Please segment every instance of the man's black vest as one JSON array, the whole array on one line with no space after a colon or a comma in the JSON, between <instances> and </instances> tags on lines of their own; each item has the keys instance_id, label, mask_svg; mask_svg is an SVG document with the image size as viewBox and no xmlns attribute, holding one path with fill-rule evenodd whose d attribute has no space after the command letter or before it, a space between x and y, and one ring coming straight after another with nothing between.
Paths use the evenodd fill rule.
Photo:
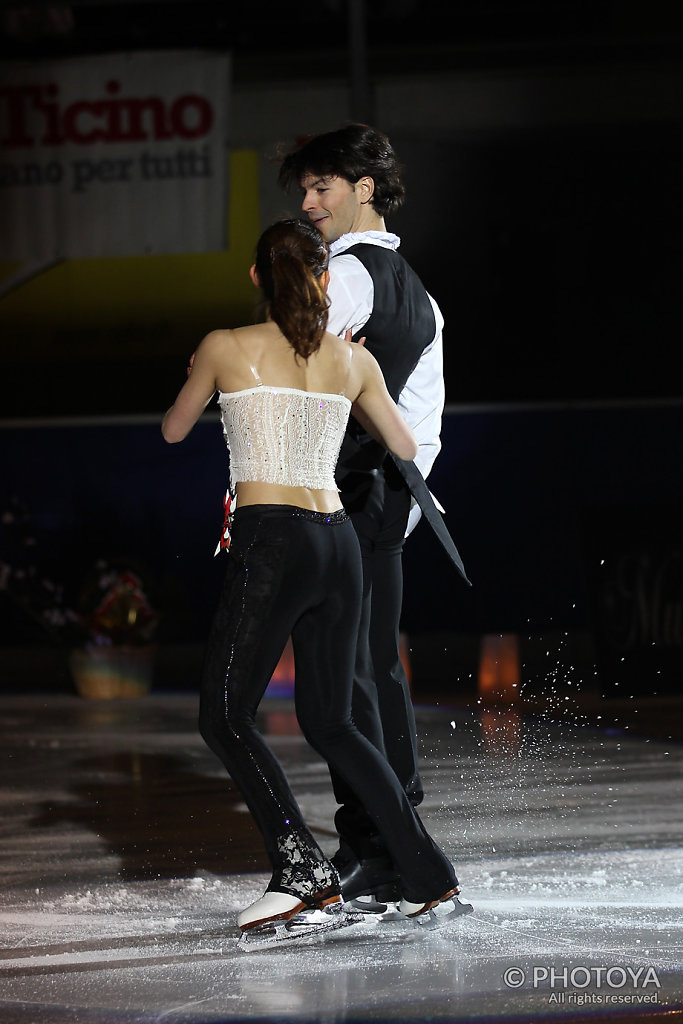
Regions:
<instances>
[{"instance_id":1,"label":"man's black vest","mask_svg":"<svg viewBox=\"0 0 683 1024\"><path fill-rule=\"evenodd\" d=\"M389 393L396 401L423 352L436 336L436 322L433 307L425 289L417 275L397 252L371 243L360 243L343 251L355 256L364 266L373 280L374 290L373 310L367 322L356 334L353 340L366 336L365 345L377 360L383 372ZM463 579L469 583L461 557L419 471L413 462L407 462L390 455L351 418L343 442L337 467L336 478L347 511L357 510L357 502L362 500L366 485L358 481L369 481L369 473L376 474L387 460L394 464L450 559Z\"/></svg>"},{"instance_id":2,"label":"man's black vest","mask_svg":"<svg viewBox=\"0 0 683 1024\"><path fill-rule=\"evenodd\" d=\"M359 243L343 251L352 255L362 263L372 279L374 288L373 309L370 318L354 339L365 336L367 349L375 356L382 370L389 393L395 402L426 347L433 341L436 331L435 315L425 288L417 275L399 253L391 249L369 243Z\"/></svg>"},{"instance_id":3,"label":"man's black vest","mask_svg":"<svg viewBox=\"0 0 683 1024\"><path fill-rule=\"evenodd\" d=\"M367 322L354 336L354 342L364 335L366 339L365 346L376 358L382 370L389 393L396 401L426 347L433 341L436 331L436 322L432 304L420 279L399 253L385 247L367 243L358 243L339 254L351 254L361 262L372 278L374 289L373 310ZM341 451L338 469L338 478L343 481L344 471L363 471L379 468L386 454L385 450L368 436L352 418Z\"/></svg>"}]
</instances>

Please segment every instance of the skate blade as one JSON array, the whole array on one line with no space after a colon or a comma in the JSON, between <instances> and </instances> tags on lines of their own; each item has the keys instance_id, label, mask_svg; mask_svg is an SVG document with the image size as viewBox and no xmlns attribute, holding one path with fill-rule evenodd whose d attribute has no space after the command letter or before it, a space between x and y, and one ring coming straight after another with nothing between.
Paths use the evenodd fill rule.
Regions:
<instances>
[{"instance_id":1,"label":"skate blade","mask_svg":"<svg viewBox=\"0 0 683 1024\"><path fill-rule=\"evenodd\" d=\"M303 911L289 920L265 923L241 933L237 944L239 950L247 952L270 948L287 943L313 941L323 934L352 926L361 922L363 915L347 911L344 904L336 903L322 909L314 909Z\"/></svg>"},{"instance_id":2,"label":"skate blade","mask_svg":"<svg viewBox=\"0 0 683 1024\"><path fill-rule=\"evenodd\" d=\"M454 896L432 908L423 914L409 920L420 928L430 929L439 928L447 922L451 922L460 917L473 913L474 909L472 905L467 903L461 903L459 899Z\"/></svg>"},{"instance_id":3,"label":"skate blade","mask_svg":"<svg viewBox=\"0 0 683 1024\"><path fill-rule=\"evenodd\" d=\"M406 921L405 915L401 914L398 908L398 903L389 903L386 912L381 915L379 919L384 922Z\"/></svg>"},{"instance_id":4,"label":"skate blade","mask_svg":"<svg viewBox=\"0 0 683 1024\"><path fill-rule=\"evenodd\" d=\"M352 900L344 905L352 911L363 914L376 915L384 915L388 910L388 904L377 901L373 899L364 899L361 898Z\"/></svg>"},{"instance_id":5,"label":"skate blade","mask_svg":"<svg viewBox=\"0 0 683 1024\"><path fill-rule=\"evenodd\" d=\"M453 913L455 917L464 916L468 915L474 912L474 908L472 904L468 903L463 903L457 898L452 899L453 909L452 913Z\"/></svg>"}]
</instances>

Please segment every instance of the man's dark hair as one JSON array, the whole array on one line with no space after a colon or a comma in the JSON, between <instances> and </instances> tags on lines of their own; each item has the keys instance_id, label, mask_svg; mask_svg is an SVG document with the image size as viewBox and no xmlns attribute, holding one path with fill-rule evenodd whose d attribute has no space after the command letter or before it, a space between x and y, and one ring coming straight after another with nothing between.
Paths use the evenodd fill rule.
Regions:
<instances>
[{"instance_id":1,"label":"man's dark hair","mask_svg":"<svg viewBox=\"0 0 683 1024\"><path fill-rule=\"evenodd\" d=\"M311 174L322 177L341 177L354 184L363 176L373 177L375 188L371 204L379 216L395 212L403 203L405 190L400 179L400 170L395 154L387 136L373 127L358 123L350 123L342 128L310 138L284 158L279 172L278 183L286 191L299 186L304 176Z\"/></svg>"}]
</instances>

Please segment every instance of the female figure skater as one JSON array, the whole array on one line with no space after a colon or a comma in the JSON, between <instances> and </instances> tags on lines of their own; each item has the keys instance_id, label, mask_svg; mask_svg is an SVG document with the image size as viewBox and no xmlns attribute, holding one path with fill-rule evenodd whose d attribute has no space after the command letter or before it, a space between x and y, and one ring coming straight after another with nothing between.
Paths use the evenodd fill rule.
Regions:
<instances>
[{"instance_id":1,"label":"female figure skater","mask_svg":"<svg viewBox=\"0 0 683 1024\"><path fill-rule=\"evenodd\" d=\"M255 726L256 711L290 634L296 665L295 703L298 722L307 741L355 791L383 837L400 877L401 913L415 917L459 893L452 864L430 838L385 758L357 730L351 718L351 692L362 583L360 553L355 531L340 502L333 474L349 413L399 458L413 459L417 442L387 392L378 364L364 348L327 333L327 246L315 226L293 219L275 224L262 234L250 275L267 300L268 318L264 324L211 332L200 344L186 382L162 422L163 437L170 443L180 442L192 428L216 390L229 451L231 483L237 497L224 586L209 638L201 691L199 727L203 737L236 782L262 834L274 871L265 895L238 916L241 931L288 921L311 908L341 909L339 876L307 828L281 767Z\"/></svg>"}]
</instances>

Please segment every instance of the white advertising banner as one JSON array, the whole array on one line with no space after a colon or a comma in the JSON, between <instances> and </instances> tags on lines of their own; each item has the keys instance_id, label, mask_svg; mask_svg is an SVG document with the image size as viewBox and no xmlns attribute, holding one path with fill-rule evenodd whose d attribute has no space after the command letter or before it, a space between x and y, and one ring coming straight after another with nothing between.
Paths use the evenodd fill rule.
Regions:
<instances>
[{"instance_id":1,"label":"white advertising banner","mask_svg":"<svg viewBox=\"0 0 683 1024\"><path fill-rule=\"evenodd\" d=\"M161 253L183 253L220 250L226 247L228 176L227 148L230 59L227 54L182 51L117 54L38 63L4 63L0 68L0 258L32 261Z\"/></svg>"}]
</instances>

